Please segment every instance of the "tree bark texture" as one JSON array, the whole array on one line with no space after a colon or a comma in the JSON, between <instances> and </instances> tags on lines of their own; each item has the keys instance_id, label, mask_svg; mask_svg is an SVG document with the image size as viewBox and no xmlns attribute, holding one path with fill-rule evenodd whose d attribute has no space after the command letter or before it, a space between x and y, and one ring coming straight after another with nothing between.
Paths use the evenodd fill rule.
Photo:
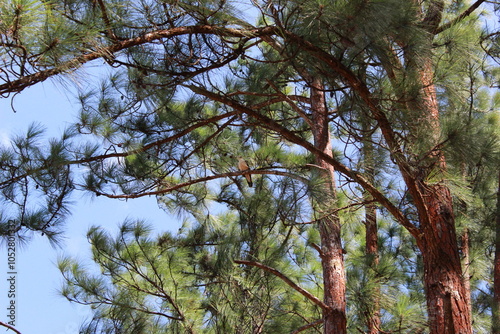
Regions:
<instances>
[{"instance_id":1,"label":"tree bark texture","mask_svg":"<svg viewBox=\"0 0 500 334\"><path fill-rule=\"evenodd\" d=\"M428 220L423 222L421 228L421 237L416 241L422 253L424 265L424 284L426 293L430 333L435 334L463 334L472 333L471 324L463 278L453 213L451 193L447 187L443 185L426 186L426 190L423 194L427 211Z\"/></svg>"},{"instance_id":2,"label":"tree bark texture","mask_svg":"<svg viewBox=\"0 0 500 334\"><path fill-rule=\"evenodd\" d=\"M421 50L420 54L411 50L405 54L408 72L416 86L410 87L408 109L410 129L415 141L414 145L421 145L412 154L419 157L417 161L409 160L408 166L399 166L413 200L419 216L419 234L415 236L424 261L424 284L426 293L430 334L472 333L472 324L468 306L468 299L463 277L451 193L444 180L438 181L429 181L429 175L443 175L447 168L443 151L439 145L441 132L439 116L439 108L434 79L434 67L430 51ZM428 44L431 45L434 31L440 21L444 2L435 0L430 3L424 22L429 32Z\"/></svg>"},{"instance_id":3,"label":"tree bark texture","mask_svg":"<svg viewBox=\"0 0 500 334\"><path fill-rule=\"evenodd\" d=\"M319 221L319 230L321 238L321 256L323 272L324 294L324 302L328 307L323 313L323 332L326 334L334 333L339 334L347 333L346 324L346 300L345 296L346 286L346 281L344 265L343 250L341 240L341 226L336 212L327 215ZM313 127L314 145L328 156L332 156L332 150L328 116L324 93L324 88L320 80L314 79L311 88L311 107L313 122ZM335 199L336 195L335 184L334 167L325 161L320 157L316 155L316 162L325 180L326 203L319 203L319 207L326 212L332 209L332 205L335 205Z\"/></svg>"},{"instance_id":4,"label":"tree bark texture","mask_svg":"<svg viewBox=\"0 0 500 334\"><path fill-rule=\"evenodd\" d=\"M430 184L427 179L432 172L445 172L446 164L443 153L437 146L440 132L438 107L435 88L432 79L432 67L429 59L423 64L419 67L422 93L411 111L421 114L417 121L426 132L429 140L427 154L423 160L424 165L417 166L410 177L405 180L413 179L414 184L408 186L415 203L419 215L420 233L417 237L417 243L422 254L424 265L424 284L426 291L430 334L472 333L471 318L468 310L467 293L464 284L453 210L452 196L444 181Z\"/></svg>"}]
</instances>

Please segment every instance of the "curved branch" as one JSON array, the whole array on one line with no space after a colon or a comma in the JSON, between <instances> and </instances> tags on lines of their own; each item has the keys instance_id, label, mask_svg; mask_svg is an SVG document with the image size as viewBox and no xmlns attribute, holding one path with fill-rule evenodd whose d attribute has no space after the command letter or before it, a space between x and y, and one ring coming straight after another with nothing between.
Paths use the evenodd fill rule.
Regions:
<instances>
[{"instance_id":1,"label":"curved branch","mask_svg":"<svg viewBox=\"0 0 500 334\"><path fill-rule=\"evenodd\" d=\"M117 42L111 46L102 48L99 50L78 56L54 68L28 75L16 80L0 85L0 96L6 94L13 92L20 92L26 88L43 81L55 75L79 68L84 64L90 61L108 56L131 47L147 43L161 39L184 35L197 34L206 34L217 35L227 37L255 37L273 34L277 31L274 27L268 27L249 29L240 29L226 28L209 25L198 25L194 26L188 26L159 30L150 32L137 37Z\"/></svg>"},{"instance_id":2,"label":"curved branch","mask_svg":"<svg viewBox=\"0 0 500 334\"><path fill-rule=\"evenodd\" d=\"M302 288L292 281L289 278L279 271L273 268L258 262L242 260L234 260L235 263L240 264L248 265L260 268L276 276L282 280L288 285L314 303L322 308L323 310L328 311L330 310L330 307L309 292Z\"/></svg>"},{"instance_id":3,"label":"curved branch","mask_svg":"<svg viewBox=\"0 0 500 334\"><path fill-rule=\"evenodd\" d=\"M309 323L305 325L300 327L291 333L292 334L296 334L301 332L305 330L319 325L323 323L323 319L319 319L317 320Z\"/></svg>"},{"instance_id":4,"label":"curved branch","mask_svg":"<svg viewBox=\"0 0 500 334\"><path fill-rule=\"evenodd\" d=\"M452 20L440 26L435 29L435 34L438 34L450 28L468 16L475 10L483 3L487 0L477 0L477 1L461 14Z\"/></svg>"},{"instance_id":5,"label":"curved branch","mask_svg":"<svg viewBox=\"0 0 500 334\"><path fill-rule=\"evenodd\" d=\"M6 323L2 322L0 322L0 326L6 327L6 328L11 330L18 334L21 334L21 332L16 329L12 326Z\"/></svg>"},{"instance_id":6,"label":"curved branch","mask_svg":"<svg viewBox=\"0 0 500 334\"><path fill-rule=\"evenodd\" d=\"M192 185L226 177L253 174L267 174L287 176L298 179L304 182L308 182L305 178L286 172L275 171L265 170L246 170L244 171L230 172L208 176L191 180L170 186L165 187L154 191L144 192L140 192L129 194L117 194L119 195L103 193L95 190L94 189L94 193L98 196L103 196L108 198L117 199L131 199L143 197L148 196L154 196L163 195L174 191L180 189L188 187Z\"/></svg>"}]
</instances>

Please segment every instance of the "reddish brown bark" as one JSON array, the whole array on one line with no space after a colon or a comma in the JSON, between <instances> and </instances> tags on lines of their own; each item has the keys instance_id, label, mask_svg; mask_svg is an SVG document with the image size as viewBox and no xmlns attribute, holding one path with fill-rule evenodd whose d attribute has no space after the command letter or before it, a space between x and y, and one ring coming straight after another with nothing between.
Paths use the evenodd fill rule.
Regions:
<instances>
[{"instance_id":1,"label":"reddish brown bark","mask_svg":"<svg viewBox=\"0 0 500 334\"><path fill-rule=\"evenodd\" d=\"M0 97L11 93L20 92L26 88L42 82L51 77L60 74L79 68L84 64L90 61L112 55L135 46L153 42L161 39L165 39L183 35L201 34L216 35L228 37L234 37L245 38L250 35L255 36L262 36L276 34L276 28L272 27L267 27L251 29L236 29L212 26L213 25L199 25L195 26L185 26L151 31L140 36L124 40L119 41L107 47L100 48L96 51L92 51L78 56L55 67L28 75L20 76L13 80L0 85ZM227 64L227 62L221 62L217 67ZM204 71L210 69L210 67L202 70Z\"/></svg>"},{"instance_id":2,"label":"reddish brown bark","mask_svg":"<svg viewBox=\"0 0 500 334\"><path fill-rule=\"evenodd\" d=\"M462 271L458 248L452 204L452 199L449 189L443 185L436 185L430 186L426 185L422 190L422 194L425 201L426 217L421 223L422 236L416 240L422 253L424 266L424 284L426 291L430 334L472 333L470 316L468 310L466 294L462 278Z\"/></svg>"},{"instance_id":3,"label":"reddish brown bark","mask_svg":"<svg viewBox=\"0 0 500 334\"><path fill-rule=\"evenodd\" d=\"M416 182L409 188L418 212L421 232L417 238L417 243L422 254L424 265L424 284L426 291L430 334L472 333L472 326L468 303L467 292L464 283L454 217L452 197L450 191L443 181L431 184L426 181L430 173L444 173L446 169L446 163L443 152L439 146L440 131L439 110L435 86L433 80L433 65L430 56L426 57L410 53L407 60L411 65L411 70L416 74L415 78L420 80L421 90L411 103L409 112L417 115L415 120L418 127L417 131L426 135L416 135L416 139L426 144L424 148L426 152L418 152L425 157L410 177Z\"/></svg>"},{"instance_id":4,"label":"reddish brown bark","mask_svg":"<svg viewBox=\"0 0 500 334\"><path fill-rule=\"evenodd\" d=\"M341 226L337 214L333 213L320 220L319 225L319 230L321 238L321 256L323 272L324 294L323 300L329 309L323 309L323 332L326 334L334 333L339 334L347 333L345 308L346 310L345 287L346 278L345 274L343 252L341 240ZM313 122L312 130L314 139L314 146L328 156L332 157L332 150L328 116L325 99L323 86L319 80L314 80L311 89L311 107ZM319 203L319 207L326 211L331 210L334 203L335 195L335 184L334 167L320 156L316 155L316 162L325 180L326 203Z\"/></svg>"},{"instance_id":5,"label":"reddish brown bark","mask_svg":"<svg viewBox=\"0 0 500 334\"><path fill-rule=\"evenodd\" d=\"M402 167L401 174L406 175L405 179L419 215L420 232L416 237L418 245L423 257L424 269L424 284L426 293L430 334L472 333L471 318L469 310L467 293L463 279L459 248L456 232L452 198L450 191L444 181L428 183L428 177L432 172L436 175L446 172L446 163L443 153L438 145L440 136L439 110L435 87L433 81L433 68L431 58L409 53L407 60L409 67L421 88L408 104L408 113L415 129L411 129L420 144L425 144L420 152L416 152L424 159L410 172Z\"/></svg>"}]
</instances>

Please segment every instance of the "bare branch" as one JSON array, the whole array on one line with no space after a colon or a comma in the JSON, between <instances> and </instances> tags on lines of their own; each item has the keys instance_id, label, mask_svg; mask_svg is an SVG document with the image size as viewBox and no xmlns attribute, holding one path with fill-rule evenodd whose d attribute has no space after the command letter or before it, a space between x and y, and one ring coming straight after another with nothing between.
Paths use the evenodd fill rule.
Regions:
<instances>
[{"instance_id":1,"label":"bare branch","mask_svg":"<svg viewBox=\"0 0 500 334\"><path fill-rule=\"evenodd\" d=\"M251 174L269 174L287 176L299 179L304 182L308 181L307 180L299 176L292 174L288 172L284 172L272 170L246 170L244 171L231 172L225 173L212 175L206 177L198 178L184 182L169 186L163 187L159 189L154 191L144 192L140 192L129 194L111 194L103 193L98 191L94 191L95 195L116 199L130 199L143 197L150 196L154 196L163 195L174 191L180 189L188 187L195 184L206 182L212 180L234 176L244 175Z\"/></svg>"},{"instance_id":2,"label":"bare branch","mask_svg":"<svg viewBox=\"0 0 500 334\"><path fill-rule=\"evenodd\" d=\"M22 334L21 332L16 329L12 326L6 323L2 322L0 322L0 326L6 327L7 328L13 331L18 334Z\"/></svg>"}]
</instances>

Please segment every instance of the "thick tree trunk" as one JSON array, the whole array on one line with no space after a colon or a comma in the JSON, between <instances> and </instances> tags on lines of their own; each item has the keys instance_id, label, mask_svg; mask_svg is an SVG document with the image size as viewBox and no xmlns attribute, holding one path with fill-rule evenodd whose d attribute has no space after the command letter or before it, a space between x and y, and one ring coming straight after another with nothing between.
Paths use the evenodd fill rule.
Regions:
<instances>
[{"instance_id":1,"label":"thick tree trunk","mask_svg":"<svg viewBox=\"0 0 500 334\"><path fill-rule=\"evenodd\" d=\"M422 253L424 265L424 284L426 291L430 334L465 334L472 333L470 316L467 303L466 292L464 286L453 212L451 195L447 187L443 185L427 186L422 194L425 200L426 214L428 218L423 221L421 227L422 235L416 240Z\"/></svg>"},{"instance_id":2,"label":"thick tree trunk","mask_svg":"<svg viewBox=\"0 0 500 334\"><path fill-rule=\"evenodd\" d=\"M325 334L330 334L334 333L339 334L347 333L346 324L346 313L345 285L346 281L343 254L343 250L341 240L341 226L338 217L336 213L330 213L319 221L319 230L321 238L321 256L323 272L324 292L324 302L330 309L323 312L323 330ZM314 126L312 130L314 138L314 145L327 155L332 157L332 150L330 132L323 85L320 81L315 79L312 84L311 91L311 108ZM318 203L318 206L323 213L330 211L335 203L335 183L334 168L317 155L316 162L325 181L325 203Z\"/></svg>"},{"instance_id":3,"label":"thick tree trunk","mask_svg":"<svg viewBox=\"0 0 500 334\"><path fill-rule=\"evenodd\" d=\"M496 334L500 334L500 172L499 174L499 182L497 196L496 219L495 251L494 268L494 292L492 310L492 333Z\"/></svg>"},{"instance_id":4,"label":"thick tree trunk","mask_svg":"<svg viewBox=\"0 0 500 334\"><path fill-rule=\"evenodd\" d=\"M426 294L430 334L472 334L472 324L468 306L467 292L464 283L454 217L452 196L444 181L428 183L429 174L437 175L446 173L446 160L439 144L441 133L438 102L434 80L434 68L431 54L421 54L411 49L406 53L407 69L409 74L415 81L408 94L408 106L410 130L415 141L415 151L410 153L419 157L419 161L400 168L418 211L420 227L420 234L415 236L424 261L424 283ZM432 42L433 31L440 22L443 0L433 0L430 4L424 23L429 26L429 46Z\"/></svg>"}]
</instances>

